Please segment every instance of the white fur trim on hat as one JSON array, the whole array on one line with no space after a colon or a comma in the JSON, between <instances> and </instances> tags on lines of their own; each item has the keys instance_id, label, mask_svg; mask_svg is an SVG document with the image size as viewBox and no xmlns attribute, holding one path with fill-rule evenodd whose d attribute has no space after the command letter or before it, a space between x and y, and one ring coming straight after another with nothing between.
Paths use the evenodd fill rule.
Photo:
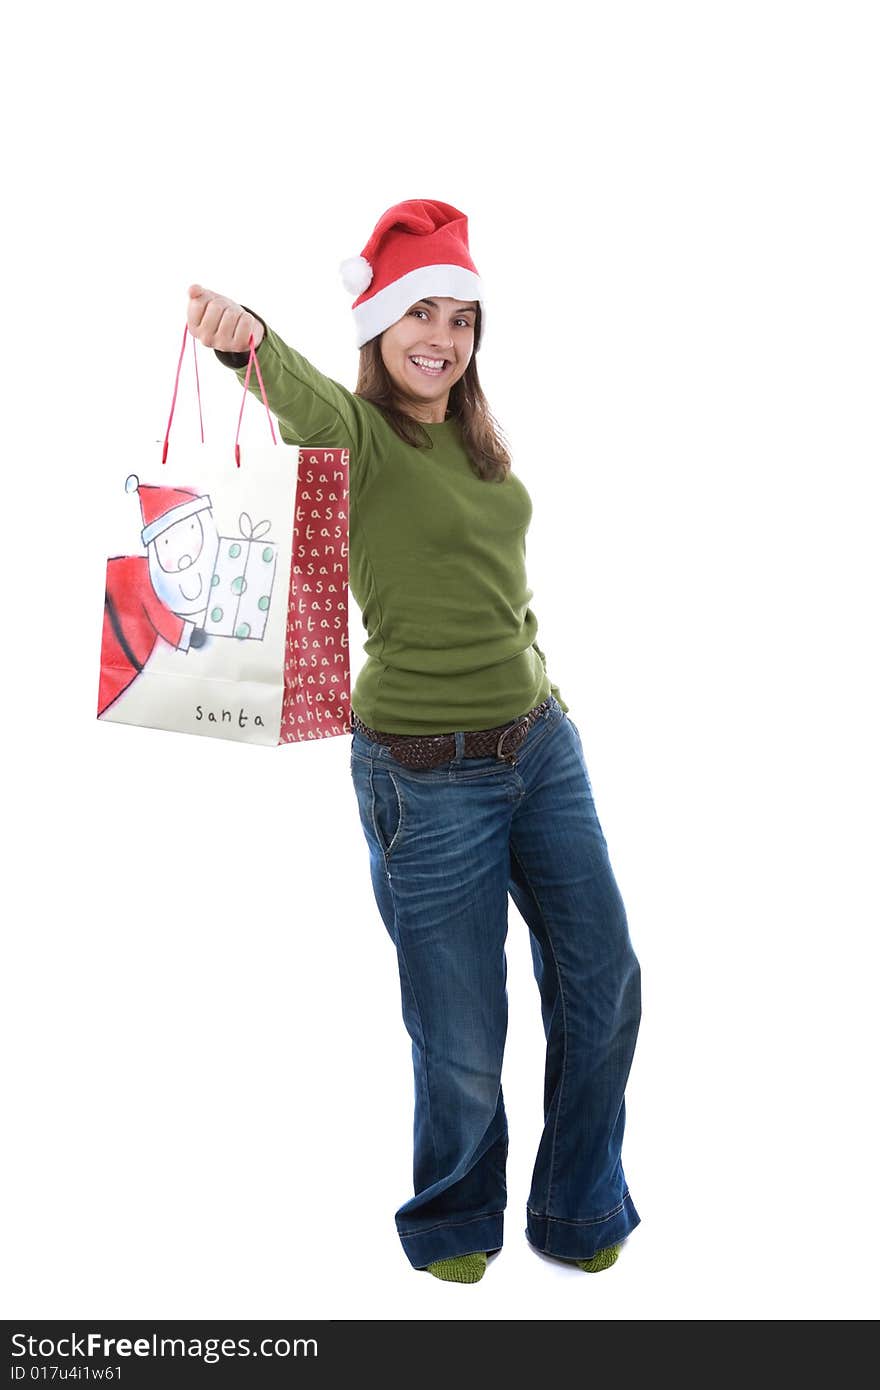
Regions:
<instances>
[{"instance_id":1,"label":"white fur trim on hat","mask_svg":"<svg viewBox=\"0 0 880 1390\"><path fill-rule=\"evenodd\" d=\"M201 496L197 496L188 501L170 509L147 526L143 528L141 535L144 546L148 547L153 540L171 526L191 515L203 510L211 508L211 498L206 494Z\"/></svg>"},{"instance_id":2,"label":"white fur trim on hat","mask_svg":"<svg viewBox=\"0 0 880 1390\"><path fill-rule=\"evenodd\" d=\"M481 325L485 330L485 310L483 300L483 283L480 277L468 268L455 264L435 264L416 268L399 278L353 309L356 337L356 344L358 348L401 318L407 310L421 298L429 296L446 296L463 300L472 299L480 301Z\"/></svg>"}]
</instances>

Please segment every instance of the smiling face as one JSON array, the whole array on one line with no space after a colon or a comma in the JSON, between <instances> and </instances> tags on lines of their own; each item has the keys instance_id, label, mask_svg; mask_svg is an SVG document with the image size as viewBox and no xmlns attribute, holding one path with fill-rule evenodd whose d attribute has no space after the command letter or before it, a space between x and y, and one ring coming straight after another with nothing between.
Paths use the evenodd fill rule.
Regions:
<instances>
[{"instance_id":1,"label":"smiling face","mask_svg":"<svg viewBox=\"0 0 880 1390\"><path fill-rule=\"evenodd\" d=\"M446 414L450 389L463 375L472 356L476 314L475 302L438 296L419 300L399 320L384 331L380 342L382 358L406 412L424 422L442 422Z\"/></svg>"},{"instance_id":2,"label":"smiling face","mask_svg":"<svg viewBox=\"0 0 880 1390\"><path fill-rule=\"evenodd\" d=\"M166 527L148 546L149 570L154 591L163 603L178 616L191 618L203 612L207 606L219 543L219 539L211 508L205 508Z\"/></svg>"}]
</instances>

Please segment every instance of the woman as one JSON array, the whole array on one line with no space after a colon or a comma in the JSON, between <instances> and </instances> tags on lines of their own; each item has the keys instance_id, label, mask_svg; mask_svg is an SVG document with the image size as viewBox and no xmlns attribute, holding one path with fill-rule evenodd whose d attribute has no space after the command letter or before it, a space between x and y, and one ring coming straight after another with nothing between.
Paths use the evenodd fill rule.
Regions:
<instances>
[{"instance_id":1,"label":"woman","mask_svg":"<svg viewBox=\"0 0 880 1390\"><path fill-rule=\"evenodd\" d=\"M188 326L243 382L252 332L267 396L284 442L350 449L350 584L367 626L366 659L352 693L351 769L378 908L397 953L404 1021L411 1039L415 1079L414 1194L394 1214L398 1233L411 1266L455 1282L476 1282L502 1244L508 1138L501 1077L507 1018L505 941L508 891L528 927L546 1037L544 1124L527 1203L525 1235L534 1248L592 1272L614 1264L621 1242L639 1222L621 1166L624 1096L640 1020L639 967L596 810L579 735L538 645L524 561L531 502L493 423L479 383L476 362L485 315L481 281L469 253L466 216L443 202L409 199L384 213L360 256L341 263L343 282L352 295L360 368L354 393L321 374L250 309L193 284L189 290Z\"/></svg>"}]
</instances>

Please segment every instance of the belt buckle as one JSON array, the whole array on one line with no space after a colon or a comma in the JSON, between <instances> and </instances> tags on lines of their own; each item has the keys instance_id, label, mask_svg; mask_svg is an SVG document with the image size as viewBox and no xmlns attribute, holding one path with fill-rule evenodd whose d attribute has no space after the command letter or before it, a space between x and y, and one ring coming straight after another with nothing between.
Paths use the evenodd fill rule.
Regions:
<instances>
[{"instance_id":1,"label":"belt buckle","mask_svg":"<svg viewBox=\"0 0 880 1390\"><path fill-rule=\"evenodd\" d=\"M515 756L502 752L502 745L507 736L513 733L523 727L523 737L519 739L516 748L520 747L528 730L528 715L522 717L502 732L499 738L496 749L496 756L500 759L508 760L513 765L517 760Z\"/></svg>"}]
</instances>

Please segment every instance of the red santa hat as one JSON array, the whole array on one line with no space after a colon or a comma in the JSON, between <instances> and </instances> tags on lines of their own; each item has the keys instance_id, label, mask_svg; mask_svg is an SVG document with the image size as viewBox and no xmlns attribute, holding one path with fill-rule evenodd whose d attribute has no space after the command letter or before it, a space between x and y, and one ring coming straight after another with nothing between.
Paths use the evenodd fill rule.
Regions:
<instances>
[{"instance_id":1,"label":"red santa hat","mask_svg":"<svg viewBox=\"0 0 880 1390\"><path fill-rule=\"evenodd\" d=\"M199 495L190 489L140 484L136 475L132 474L126 480L125 487L127 492L138 491L144 525L141 535L144 546L148 547L155 538L175 523L197 512L212 507L209 495Z\"/></svg>"},{"instance_id":2,"label":"red santa hat","mask_svg":"<svg viewBox=\"0 0 880 1390\"><path fill-rule=\"evenodd\" d=\"M342 261L339 267L342 282L348 292L357 296L352 306L358 348L398 320L414 302L430 294L480 301L482 328L486 325L482 283L469 251L467 217L452 205L433 200L413 199L394 205L382 215L361 254Z\"/></svg>"}]
</instances>

